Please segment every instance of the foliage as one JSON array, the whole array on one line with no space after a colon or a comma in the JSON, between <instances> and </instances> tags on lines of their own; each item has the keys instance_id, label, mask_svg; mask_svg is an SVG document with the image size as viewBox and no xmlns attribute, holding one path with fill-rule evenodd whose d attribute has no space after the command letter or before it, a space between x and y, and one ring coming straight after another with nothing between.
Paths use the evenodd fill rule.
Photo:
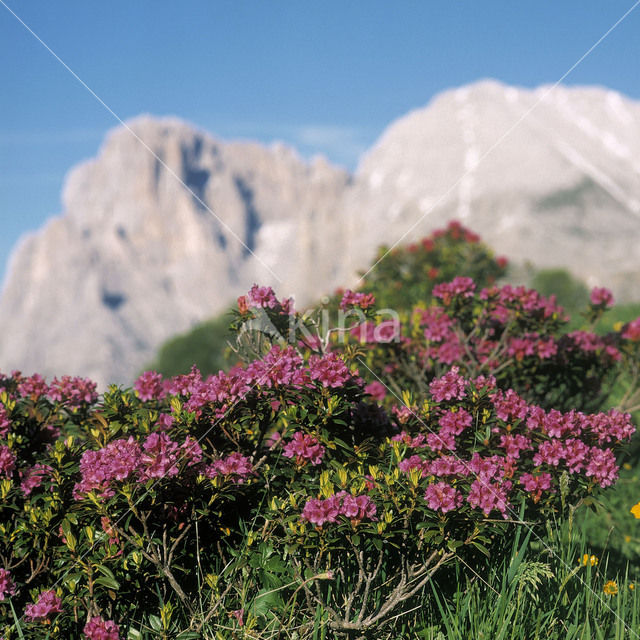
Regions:
<instances>
[{"instance_id":1,"label":"foliage","mask_svg":"<svg viewBox=\"0 0 640 640\"><path fill-rule=\"evenodd\" d=\"M221 632L275 637L293 629L303 638L322 628L338 637L391 631L429 595L434 580L455 568L467 577L507 561L504 548L517 543L521 527L541 539L548 519L570 514L579 502L616 481L615 453L633 431L626 415L617 412L595 415L547 410L532 405L512 391L500 390L491 376L464 376L455 366L418 392L404 391L403 400L386 413L367 396L356 368L359 346L331 352L328 337L309 333L319 327L313 316L296 314L290 301L279 301L268 287L255 287L239 303L236 325L239 352L251 356L246 365L205 378L196 370L168 379L150 371L140 376L133 391L111 387L99 401L87 380L45 381L16 374L2 379L2 507L0 553L4 569L0 618L6 638L146 637L187 638ZM351 292L345 296L344 309L360 308L365 318L376 315L369 295ZM287 330L294 347L277 339ZM531 564L528 584L538 584ZM459 310L455 291L449 301Z\"/></svg>"},{"instance_id":2,"label":"foliage","mask_svg":"<svg viewBox=\"0 0 640 640\"><path fill-rule=\"evenodd\" d=\"M572 317L576 315L584 309L589 304L589 291L586 285L580 280L576 278L564 269L557 268L555 269L543 269L536 272L531 281L531 288L535 289L543 296L548 297L555 295L558 302L567 312Z\"/></svg>"},{"instance_id":3,"label":"foliage","mask_svg":"<svg viewBox=\"0 0 640 640\"><path fill-rule=\"evenodd\" d=\"M162 345L155 360L148 368L156 371L167 377L188 373L194 364L203 375L214 374L221 370L227 370L234 361L227 352L228 348L227 343L233 339L233 335L229 330L229 312L226 312L178 336L173 337Z\"/></svg>"},{"instance_id":4,"label":"foliage","mask_svg":"<svg viewBox=\"0 0 640 640\"><path fill-rule=\"evenodd\" d=\"M410 310L416 305L429 303L434 285L450 281L459 276L472 278L481 286L489 286L507 274L507 260L503 257L496 258L491 250L481 242L478 235L454 221L444 229L437 230L417 243L390 249L385 246L380 247L372 268L363 275L359 290L374 294L379 308L391 308L397 311Z\"/></svg>"},{"instance_id":5,"label":"foliage","mask_svg":"<svg viewBox=\"0 0 640 640\"><path fill-rule=\"evenodd\" d=\"M590 562L592 552L574 532L581 510L618 479L619 457L634 431L628 412L614 409L596 414L609 383L624 366L628 376L623 408L638 402L640 319L632 320L601 337L591 331L612 301L604 288L591 292L584 331L563 333L564 315L554 302L529 289L487 284L482 290L471 277L458 275L427 290L409 289L410 311L401 323L380 322L372 290L347 291L330 305L299 314L290 300L278 300L271 288L254 286L234 311L235 352L244 364L207 376L196 369L171 377L145 371L130 390L112 386L99 398L91 382L76 378L45 380L16 373L0 377L0 631L6 640L43 638L105 640L156 638L208 638L589 637L599 627L620 638L640 608L621 578ZM452 225L426 253L474 267L480 282L500 275L492 257L458 225ZM396 295L388 279L376 282L386 303ZM618 598L616 614L605 598Z\"/></svg>"}]
</instances>

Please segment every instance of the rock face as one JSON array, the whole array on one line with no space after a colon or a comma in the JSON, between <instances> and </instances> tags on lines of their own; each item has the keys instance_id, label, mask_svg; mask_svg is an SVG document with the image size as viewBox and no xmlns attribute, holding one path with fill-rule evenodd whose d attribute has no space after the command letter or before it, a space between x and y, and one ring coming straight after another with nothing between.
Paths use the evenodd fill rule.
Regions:
<instances>
[{"instance_id":1,"label":"rock face","mask_svg":"<svg viewBox=\"0 0 640 640\"><path fill-rule=\"evenodd\" d=\"M537 267L563 266L591 285L610 285L620 299L640 298L640 104L617 93L595 88L576 89L543 87L531 92L488 81L440 94L428 107L413 112L393 123L360 163L349 198L348 208L360 217L353 225L369 235L359 246L364 253L381 241L391 245L403 236L406 243L454 217L478 232L488 244L518 263L530 259ZM366 264L367 254L358 256L356 261Z\"/></svg>"},{"instance_id":2,"label":"rock face","mask_svg":"<svg viewBox=\"0 0 640 640\"><path fill-rule=\"evenodd\" d=\"M0 304L0 371L20 368L26 373L87 375L105 386L107 382L129 383L165 339L216 313L254 282L273 285L281 295L295 294L299 303L307 302L340 284L356 284L355 271L367 267L378 245L411 241L455 218L480 233L488 243L517 263L527 260L538 266L565 266L592 285L611 286L619 299L640 299L640 104L603 89L540 88L531 92L487 81L441 94L426 107L395 121L363 159L353 177L321 159L306 164L291 148L244 143L222 143L178 120L141 117L109 134L97 158L70 171L64 190L64 213L36 233L25 237L14 253Z\"/></svg>"},{"instance_id":3,"label":"rock face","mask_svg":"<svg viewBox=\"0 0 640 640\"><path fill-rule=\"evenodd\" d=\"M51 375L65 373L90 376L103 386L110 382L129 382L165 339L216 313L259 278L270 281L284 291L303 290L312 297L333 269L330 260L313 259L337 248L331 234L337 202L350 178L320 159L308 166L290 149L278 146L269 149L250 143L223 144L181 122L142 117L110 133L97 158L70 172L64 190L64 215L49 222L40 232L26 237L14 253L0 307L0 370L19 369Z\"/></svg>"}]
</instances>

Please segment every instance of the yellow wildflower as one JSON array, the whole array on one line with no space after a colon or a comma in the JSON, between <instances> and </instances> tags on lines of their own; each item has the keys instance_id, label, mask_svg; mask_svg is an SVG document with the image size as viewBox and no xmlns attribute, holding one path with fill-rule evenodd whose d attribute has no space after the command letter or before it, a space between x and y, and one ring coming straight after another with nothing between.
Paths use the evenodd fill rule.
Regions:
<instances>
[{"instance_id":1,"label":"yellow wildflower","mask_svg":"<svg viewBox=\"0 0 640 640\"><path fill-rule=\"evenodd\" d=\"M583 565L581 566L587 566L588 564L593 567L597 565L598 563L598 558L594 555L584 554L581 559L579 559L578 563Z\"/></svg>"},{"instance_id":2,"label":"yellow wildflower","mask_svg":"<svg viewBox=\"0 0 640 640\"><path fill-rule=\"evenodd\" d=\"M618 591L618 587L615 581L609 580L604 584L603 589L604 593L608 595L617 595Z\"/></svg>"},{"instance_id":3,"label":"yellow wildflower","mask_svg":"<svg viewBox=\"0 0 640 640\"><path fill-rule=\"evenodd\" d=\"M628 587L630 590L634 590L635 588L635 584L633 583L629 583Z\"/></svg>"},{"instance_id":4,"label":"yellow wildflower","mask_svg":"<svg viewBox=\"0 0 640 640\"><path fill-rule=\"evenodd\" d=\"M630 512L633 514L636 519L640 519L640 502L639 502L631 508Z\"/></svg>"}]
</instances>

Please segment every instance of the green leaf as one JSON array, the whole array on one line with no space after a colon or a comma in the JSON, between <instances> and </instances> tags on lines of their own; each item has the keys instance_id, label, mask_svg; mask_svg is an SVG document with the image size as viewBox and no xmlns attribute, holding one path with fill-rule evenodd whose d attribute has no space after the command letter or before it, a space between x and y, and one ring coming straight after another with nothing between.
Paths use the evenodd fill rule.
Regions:
<instances>
[{"instance_id":1,"label":"green leaf","mask_svg":"<svg viewBox=\"0 0 640 640\"><path fill-rule=\"evenodd\" d=\"M114 574L106 567L103 565L98 565L97 568L103 575L95 580L95 583L105 586L110 589L117 590L120 588L120 584L115 578Z\"/></svg>"},{"instance_id":2,"label":"green leaf","mask_svg":"<svg viewBox=\"0 0 640 640\"><path fill-rule=\"evenodd\" d=\"M157 632L161 632L163 627L162 628L162 623L161 619L157 616L150 614L148 617L150 625L153 629L153 630Z\"/></svg>"},{"instance_id":3,"label":"green leaf","mask_svg":"<svg viewBox=\"0 0 640 640\"><path fill-rule=\"evenodd\" d=\"M258 593L249 610L255 617L266 617L268 613L276 609L282 609L284 604L280 595L277 591L263 589Z\"/></svg>"}]
</instances>

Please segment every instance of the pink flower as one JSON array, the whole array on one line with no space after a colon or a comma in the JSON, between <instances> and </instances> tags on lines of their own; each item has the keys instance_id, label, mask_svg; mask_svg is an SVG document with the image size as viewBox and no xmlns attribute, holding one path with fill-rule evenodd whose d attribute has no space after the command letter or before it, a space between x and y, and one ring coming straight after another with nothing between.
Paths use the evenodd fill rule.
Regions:
<instances>
[{"instance_id":1,"label":"pink flower","mask_svg":"<svg viewBox=\"0 0 640 640\"><path fill-rule=\"evenodd\" d=\"M490 391L496 388L497 384L496 378L492 375L487 376L481 375L473 379L473 385L479 390L486 390Z\"/></svg>"},{"instance_id":2,"label":"pink flower","mask_svg":"<svg viewBox=\"0 0 640 640\"><path fill-rule=\"evenodd\" d=\"M237 621L239 626L241 627L245 624L243 619L244 615L244 610L242 607L241 609L235 610L231 612L231 616L235 617Z\"/></svg>"},{"instance_id":3,"label":"pink flower","mask_svg":"<svg viewBox=\"0 0 640 640\"><path fill-rule=\"evenodd\" d=\"M174 418L171 414L160 414L158 418L154 424L154 428L158 431L162 432L170 429L174 422Z\"/></svg>"},{"instance_id":4,"label":"pink flower","mask_svg":"<svg viewBox=\"0 0 640 640\"><path fill-rule=\"evenodd\" d=\"M625 329L622 334L622 338L635 342L640 341L640 316L627 325Z\"/></svg>"},{"instance_id":5,"label":"pink flower","mask_svg":"<svg viewBox=\"0 0 640 640\"><path fill-rule=\"evenodd\" d=\"M451 335L451 328L453 321L446 313L442 307L436 306L421 312L421 325L424 326L424 335L427 340L436 342L440 342Z\"/></svg>"},{"instance_id":6,"label":"pink flower","mask_svg":"<svg viewBox=\"0 0 640 640\"><path fill-rule=\"evenodd\" d=\"M321 382L324 387L336 388L341 387L353 379L353 375L344 361L337 355L333 353L328 353L321 356L317 355L312 355L309 360L309 374L311 379Z\"/></svg>"},{"instance_id":7,"label":"pink flower","mask_svg":"<svg viewBox=\"0 0 640 640\"><path fill-rule=\"evenodd\" d=\"M477 479L472 483L467 501L471 506L481 509L486 517L494 510L500 511L505 520L508 516L508 511L511 506L508 501L508 494L513 484L509 481L505 481L500 483L492 483L485 479Z\"/></svg>"},{"instance_id":8,"label":"pink flower","mask_svg":"<svg viewBox=\"0 0 640 640\"><path fill-rule=\"evenodd\" d=\"M589 446L580 440L571 438L566 440L564 448L564 456L566 460L566 465L571 473L577 473L583 469L589 452Z\"/></svg>"},{"instance_id":9,"label":"pink flower","mask_svg":"<svg viewBox=\"0 0 640 640\"><path fill-rule=\"evenodd\" d=\"M464 378L458 374L459 368L455 366L441 378L433 379L429 386L430 391L435 401L438 402L461 399L466 396L465 388L467 383Z\"/></svg>"},{"instance_id":10,"label":"pink flower","mask_svg":"<svg viewBox=\"0 0 640 640\"><path fill-rule=\"evenodd\" d=\"M539 475L535 475L527 473L523 473L520 478L520 482L524 487L526 491L532 494L533 500L537 503L540 499L543 491L550 490L552 483L552 476L548 473L543 473Z\"/></svg>"},{"instance_id":11,"label":"pink flower","mask_svg":"<svg viewBox=\"0 0 640 640\"><path fill-rule=\"evenodd\" d=\"M3 568L0 568L0 601L4 601L7 596L12 596L15 592L15 585L13 582L9 571Z\"/></svg>"},{"instance_id":12,"label":"pink flower","mask_svg":"<svg viewBox=\"0 0 640 640\"><path fill-rule=\"evenodd\" d=\"M463 499L462 494L447 483L442 481L433 484L430 484L425 491L424 497L430 509L442 511L444 513L455 509L462 505Z\"/></svg>"},{"instance_id":13,"label":"pink flower","mask_svg":"<svg viewBox=\"0 0 640 640\"><path fill-rule=\"evenodd\" d=\"M385 386L380 382L376 380L365 386L364 391L369 395L379 402L381 402L385 399L387 391Z\"/></svg>"},{"instance_id":14,"label":"pink flower","mask_svg":"<svg viewBox=\"0 0 640 640\"><path fill-rule=\"evenodd\" d=\"M456 436L461 434L463 430L471 425L472 421L472 416L464 409L459 409L456 411L445 411L439 419L439 424L442 428L440 433L445 432Z\"/></svg>"},{"instance_id":15,"label":"pink flower","mask_svg":"<svg viewBox=\"0 0 640 640\"><path fill-rule=\"evenodd\" d=\"M370 293L354 292L350 290L346 290L343 296L339 306L341 310L345 311L350 307L358 307L362 309L366 309L375 305L375 296Z\"/></svg>"},{"instance_id":16,"label":"pink flower","mask_svg":"<svg viewBox=\"0 0 640 640\"><path fill-rule=\"evenodd\" d=\"M51 384L48 392L51 399L58 401L72 407L79 407L92 404L97 400L96 383L88 379L77 377L73 377L65 375L60 379L54 378Z\"/></svg>"},{"instance_id":17,"label":"pink flower","mask_svg":"<svg viewBox=\"0 0 640 640\"><path fill-rule=\"evenodd\" d=\"M162 399L166 394L162 375L154 371L146 371L138 377L134 384L134 388L138 395L138 396L143 402L155 399L158 400Z\"/></svg>"},{"instance_id":18,"label":"pink flower","mask_svg":"<svg viewBox=\"0 0 640 640\"><path fill-rule=\"evenodd\" d=\"M62 612L62 601L56 594L54 590L46 590L41 593L36 603L26 605L24 615L25 619L32 621L47 619L53 614Z\"/></svg>"},{"instance_id":19,"label":"pink flower","mask_svg":"<svg viewBox=\"0 0 640 640\"><path fill-rule=\"evenodd\" d=\"M295 432L293 436L292 440L287 443L284 448L283 455L288 458L295 457L298 465L302 465L308 461L313 465L319 465L322 461L324 455L325 449L315 437L301 432Z\"/></svg>"},{"instance_id":20,"label":"pink flower","mask_svg":"<svg viewBox=\"0 0 640 640\"><path fill-rule=\"evenodd\" d=\"M311 523L321 527L326 523L335 523L339 514L339 505L336 500L330 498L325 500L321 499L311 499L306 502L301 515L301 518Z\"/></svg>"},{"instance_id":21,"label":"pink flower","mask_svg":"<svg viewBox=\"0 0 640 640\"><path fill-rule=\"evenodd\" d=\"M195 439L188 435L184 442L180 447L181 452L180 455L180 459L186 462L186 466L192 466L199 463L202 459L203 453L199 444Z\"/></svg>"},{"instance_id":22,"label":"pink flower","mask_svg":"<svg viewBox=\"0 0 640 640\"><path fill-rule=\"evenodd\" d=\"M450 334L447 340L436 348L434 352L434 357L442 364L450 365L461 359L464 354L464 348L455 334Z\"/></svg>"},{"instance_id":23,"label":"pink flower","mask_svg":"<svg viewBox=\"0 0 640 640\"><path fill-rule=\"evenodd\" d=\"M426 437L428 446L434 451L448 450L453 452L456 448L456 441L454 435L446 430L441 430L437 433L429 433Z\"/></svg>"},{"instance_id":24,"label":"pink flower","mask_svg":"<svg viewBox=\"0 0 640 640\"><path fill-rule=\"evenodd\" d=\"M408 433L406 431L402 431L400 434L396 434L390 439L395 442L400 442L410 448L424 448L426 445L426 439L424 434L419 434L413 437Z\"/></svg>"},{"instance_id":25,"label":"pink flower","mask_svg":"<svg viewBox=\"0 0 640 640\"><path fill-rule=\"evenodd\" d=\"M340 514L352 520L361 520L365 519L376 520L376 505L368 496L364 495L353 496L344 490L324 500L320 499L309 499L302 510L301 518L320 527L327 523L335 523Z\"/></svg>"},{"instance_id":26,"label":"pink flower","mask_svg":"<svg viewBox=\"0 0 640 640\"><path fill-rule=\"evenodd\" d=\"M526 402L512 389L508 389L506 393L499 389L492 397L491 400L496 410L496 415L505 422L513 420L521 420L526 418L529 408Z\"/></svg>"},{"instance_id":27,"label":"pink flower","mask_svg":"<svg viewBox=\"0 0 640 640\"><path fill-rule=\"evenodd\" d=\"M11 426L11 421L4 405L0 404L0 438L6 437L9 431L9 427Z\"/></svg>"},{"instance_id":28,"label":"pink flower","mask_svg":"<svg viewBox=\"0 0 640 640\"><path fill-rule=\"evenodd\" d=\"M119 631L119 627L113 620L104 620L100 617L92 617L86 624L83 630L84 634L88 640L122 640Z\"/></svg>"},{"instance_id":29,"label":"pink flower","mask_svg":"<svg viewBox=\"0 0 640 640\"><path fill-rule=\"evenodd\" d=\"M415 410L405 405L397 406L399 405L395 405L391 407L393 413L396 417L397 421L401 424L405 424L413 417L417 417Z\"/></svg>"},{"instance_id":30,"label":"pink flower","mask_svg":"<svg viewBox=\"0 0 640 640\"><path fill-rule=\"evenodd\" d=\"M18 385L18 393L23 397L30 397L37 399L47 395L50 390L43 377L36 373L29 377L23 378Z\"/></svg>"},{"instance_id":31,"label":"pink flower","mask_svg":"<svg viewBox=\"0 0 640 640\"><path fill-rule=\"evenodd\" d=\"M478 476L478 478L485 480L490 480L499 476L502 466L503 468L504 459L498 456L484 457L475 452L468 464L468 468Z\"/></svg>"},{"instance_id":32,"label":"pink flower","mask_svg":"<svg viewBox=\"0 0 640 640\"><path fill-rule=\"evenodd\" d=\"M226 397L233 401L248 392L252 384L270 388L278 386L291 386L299 388L307 385L308 378L303 366L303 360L291 346L282 349L279 345L274 345L262 360L256 360L247 366L246 372L241 369L235 369L230 372L237 380L237 388L225 393ZM221 383L225 375L221 372L218 377ZM313 356L311 357L321 359L323 356ZM223 398L219 395L218 402Z\"/></svg>"},{"instance_id":33,"label":"pink flower","mask_svg":"<svg viewBox=\"0 0 640 640\"><path fill-rule=\"evenodd\" d=\"M413 469L417 469L421 471L421 477L425 478L428 474L428 463L424 461L421 457L416 454L402 460L398 464L399 470L405 473L409 474Z\"/></svg>"},{"instance_id":34,"label":"pink flower","mask_svg":"<svg viewBox=\"0 0 640 640\"><path fill-rule=\"evenodd\" d=\"M537 344L537 351L539 359L546 359L551 358L557 354L558 348L553 338L549 338L546 340L539 340Z\"/></svg>"},{"instance_id":35,"label":"pink flower","mask_svg":"<svg viewBox=\"0 0 640 640\"><path fill-rule=\"evenodd\" d=\"M223 476L227 477L233 482L237 484L241 484L255 472L249 458L244 456L238 452L234 452L225 458L221 458L205 468L204 473L207 477L212 478L219 476Z\"/></svg>"},{"instance_id":36,"label":"pink flower","mask_svg":"<svg viewBox=\"0 0 640 640\"><path fill-rule=\"evenodd\" d=\"M11 476L15 468L16 458L15 454L11 450L7 445L0 445L0 474L4 474L9 477Z\"/></svg>"},{"instance_id":37,"label":"pink flower","mask_svg":"<svg viewBox=\"0 0 640 640\"><path fill-rule=\"evenodd\" d=\"M130 436L127 440L121 439L111 442L104 448L97 451L88 450L83 453L80 462L81 481L75 485L73 495L76 500L81 500L90 490L97 490L100 497L107 498L113 496L114 492L110 485L115 480L122 481L130 478L140 467L142 463L141 457L142 452L138 443Z\"/></svg>"},{"instance_id":38,"label":"pink flower","mask_svg":"<svg viewBox=\"0 0 640 640\"><path fill-rule=\"evenodd\" d=\"M140 456L140 461L143 465L139 472L141 481L145 481L151 478L160 478L174 476L178 474L178 455L179 445L168 437L166 433L159 433L155 432L150 434L146 439L143 445L144 453Z\"/></svg>"},{"instance_id":39,"label":"pink flower","mask_svg":"<svg viewBox=\"0 0 640 640\"><path fill-rule=\"evenodd\" d=\"M614 299L611 291L606 288L602 287L596 287L592 289L590 296L590 301L593 306L601 306L604 308L608 308L613 305Z\"/></svg>"},{"instance_id":40,"label":"pink flower","mask_svg":"<svg viewBox=\"0 0 640 640\"><path fill-rule=\"evenodd\" d=\"M254 284L250 290L248 296L251 306L261 308L268 308L275 309L279 303L272 288L267 286L261 287L256 284Z\"/></svg>"},{"instance_id":41,"label":"pink flower","mask_svg":"<svg viewBox=\"0 0 640 640\"><path fill-rule=\"evenodd\" d=\"M50 466L37 463L33 466L25 470L20 472L21 480L20 486L24 496L28 496L33 490L41 485L43 478L51 474L53 470Z\"/></svg>"},{"instance_id":42,"label":"pink flower","mask_svg":"<svg viewBox=\"0 0 640 640\"><path fill-rule=\"evenodd\" d=\"M536 352L537 343L535 338L524 336L526 337L513 337L509 340L508 355L512 357L515 357L516 361L521 362L526 356L533 356Z\"/></svg>"},{"instance_id":43,"label":"pink flower","mask_svg":"<svg viewBox=\"0 0 640 640\"><path fill-rule=\"evenodd\" d=\"M618 477L618 469L614 453L609 449L602 450L596 447L592 447L589 453L589 461L587 465L585 475L588 477L593 477L596 482L603 488L614 484Z\"/></svg>"},{"instance_id":44,"label":"pink flower","mask_svg":"<svg viewBox=\"0 0 640 640\"><path fill-rule=\"evenodd\" d=\"M533 449L532 444L530 439L523 435L519 434L513 435L511 434L501 435L500 439L499 446L505 449L507 456L516 459L520 458L520 452L523 451Z\"/></svg>"},{"instance_id":45,"label":"pink flower","mask_svg":"<svg viewBox=\"0 0 640 640\"><path fill-rule=\"evenodd\" d=\"M443 300L444 304L448 306L453 298L459 296L463 298L468 298L473 296L475 289L475 284L471 278L458 276L449 283L442 283L437 285L433 288L432 295Z\"/></svg>"},{"instance_id":46,"label":"pink flower","mask_svg":"<svg viewBox=\"0 0 640 640\"><path fill-rule=\"evenodd\" d=\"M441 456L429 463L425 463L425 470L427 474L431 474L437 477L450 476L467 476L471 473L471 469L457 457L452 455L450 456Z\"/></svg>"},{"instance_id":47,"label":"pink flower","mask_svg":"<svg viewBox=\"0 0 640 640\"><path fill-rule=\"evenodd\" d=\"M536 466L538 466L543 463L553 466L558 466L560 462L565 456L565 448L561 441L553 438L552 440L543 442L539 445L537 453L533 457L533 461Z\"/></svg>"},{"instance_id":48,"label":"pink flower","mask_svg":"<svg viewBox=\"0 0 640 640\"><path fill-rule=\"evenodd\" d=\"M350 335L363 344L368 343L380 343L384 344L400 340L400 323L396 320L387 320L378 324L370 321L361 323L350 330Z\"/></svg>"}]
</instances>

